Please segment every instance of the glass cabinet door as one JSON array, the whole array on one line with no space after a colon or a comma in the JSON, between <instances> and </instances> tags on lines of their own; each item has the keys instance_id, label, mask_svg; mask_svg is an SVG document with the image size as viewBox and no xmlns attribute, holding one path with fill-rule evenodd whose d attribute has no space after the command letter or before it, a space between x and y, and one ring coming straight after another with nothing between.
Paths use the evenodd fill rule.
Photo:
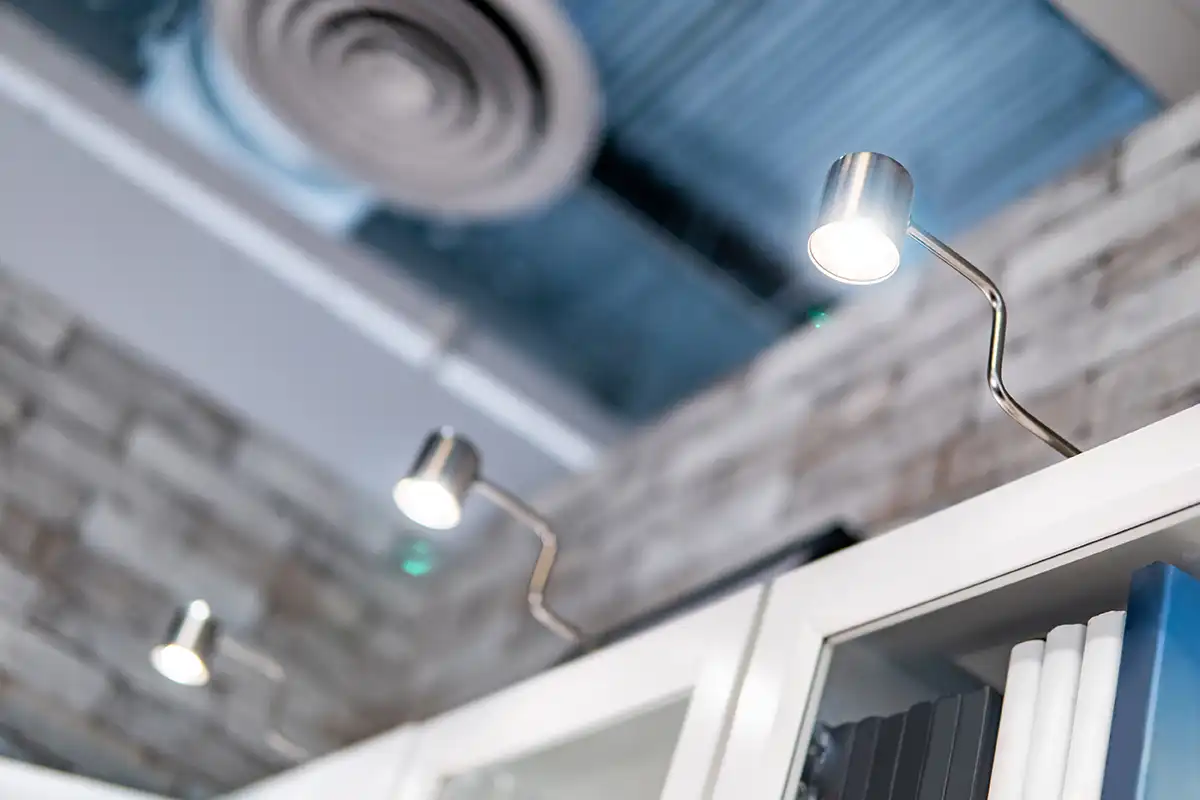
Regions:
<instances>
[{"instance_id":1,"label":"glass cabinet door","mask_svg":"<svg viewBox=\"0 0 1200 800\"><path fill-rule=\"evenodd\" d=\"M521 684L427 722L419 732L415 753L394 800L698 800L709 792L750 645L763 590L755 586L703 609L533 678Z\"/></svg>"},{"instance_id":2,"label":"glass cabinet door","mask_svg":"<svg viewBox=\"0 0 1200 800\"><path fill-rule=\"evenodd\" d=\"M638 713L630 718L506 762L489 765L446 779L438 800L555 800L560 797L575 800L607 800L612 797L627 800L657 800L661 795L688 708L688 697Z\"/></svg>"},{"instance_id":3,"label":"glass cabinet door","mask_svg":"<svg viewBox=\"0 0 1200 800\"><path fill-rule=\"evenodd\" d=\"M1089 621L1125 610L1133 577L1155 562L1175 566L1179 574L1200 576L1200 408L1182 413L1109 444L780 577L771 585L715 784L712 800L822 800L844 795L822 787L854 785L850 797L874 797L874 780L899 780L906 724L921 735L927 758L917 769L938 765L935 779L983 782L992 768L987 738L998 734L1011 652L1020 643L1046 641L1052 631L1066 625L1085 637ZM967 747L964 729L977 736L979 748ZM939 729L950 729L950 740L933 738Z\"/></svg>"}]
</instances>

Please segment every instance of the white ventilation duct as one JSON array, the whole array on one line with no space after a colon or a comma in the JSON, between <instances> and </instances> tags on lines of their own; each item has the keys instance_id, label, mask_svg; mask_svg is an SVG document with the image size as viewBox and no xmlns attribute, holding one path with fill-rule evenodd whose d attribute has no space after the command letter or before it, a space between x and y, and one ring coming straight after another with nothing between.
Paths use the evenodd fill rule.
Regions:
<instances>
[{"instance_id":1,"label":"white ventilation duct","mask_svg":"<svg viewBox=\"0 0 1200 800\"><path fill-rule=\"evenodd\" d=\"M290 238L277 224L248 209L242 202L213 186L163 147L165 140L125 103L125 98L12 12L0 7L0 106L17 108L199 227L205 229L302 296L308 298L387 353L430 374L448 392L509 431L519 435L569 469L582 470L594 466L601 444L620 432L611 420L559 416L558 400L527 374L516 381L518 389L484 364L495 364L507 376L512 364L498 363L491 352L475 354L446 352L430 323L449 321L436 312L418 321L347 277L325 259L333 257L329 249L314 250ZM347 254L336 256L352 263L359 259ZM350 272L359 272L370 264L361 262Z\"/></svg>"},{"instance_id":2,"label":"white ventilation duct","mask_svg":"<svg viewBox=\"0 0 1200 800\"><path fill-rule=\"evenodd\" d=\"M245 176L291 213L326 233L342 235L355 226L377 204L376 193L363 184L340 177L323 159L259 102L208 33L202 19L189 20L169 37L151 36L142 44L149 74L141 89L141 102L153 114L214 159Z\"/></svg>"},{"instance_id":3,"label":"white ventilation duct","mask_svg":"<svg viewBox=\"0 0 1200 800\"><path fill-rule=\"evenodd\" d=\"M460 220L509 216L544 205L566 191L588 167L597 145L601 113L596 77L581 40L552 0L211 0L204 19L147 48L152 77L144 89L145 104L200 145L261 183L286 207L324 229L346 230L380 200L421 215Z\"/></svg>"},{"instance_id":4,"label":"white ventilation duct","mask_svg":"<svg viewBox=\"0 0 1200 800\"><path fill-rule=\"evenodd\" d=\"M211 11L215 35L256 94L298 133L349 174L371 184L386 198L403 207L443 216L492 216L509 214L542 205L574 183L595 150L600 114L596 79L582 43L553 0L212 0Z\"/></svg>"}]
</instances>

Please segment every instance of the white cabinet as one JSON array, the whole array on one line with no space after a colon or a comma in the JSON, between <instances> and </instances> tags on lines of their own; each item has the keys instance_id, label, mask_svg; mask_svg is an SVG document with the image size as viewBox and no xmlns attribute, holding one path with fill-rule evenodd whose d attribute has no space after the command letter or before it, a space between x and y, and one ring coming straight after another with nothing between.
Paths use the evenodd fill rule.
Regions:
<instances>
[{"instance_id":1,"label":"white cabinet","mask_svg":"<svg viewBox=\"0 0 1200 800\"><path fill-rule=\"evenodd\" d=\"M0 757L0 797L20 800L166 800L155 795L139 792L28 764Z\"/></svg>"},{"instance_id":2,"label":"white cabinet","mask_svg":"<svg viewBox=\"0 0 1200 800\"><path fill-rule=\"evenodd\" d=\"M1085 622L1090 615L1123 607L1132 571L1160 560L1200 575L1200 408L1195 408L891 533L803 567L778 579L772 586L737 705L713 795L716 800L778 800L794 797L815 722L837 723L844 714L892 714L915 701L962 691L961 684L1002 686L1009 647L1064 622Z\"/></svg>"},{"instance_id":3,"label":"white cabinet","mask_svg":"<svg viewBox=\"0 0 1200 800\"><path fill-rule=\"evenodd\" d=\"M228 796L228 800L331 800L335 798L353 798L357 800L391 800L408 763L414 738L413 728L403 727L321 758Z\"/></svg>"},{"instance_id":4,"label":"white cabinet","mask_svg":"<svg viewBox=\"0 0 1200 800\"><path fill-rule=\"evenodd\" d=\"M709 607L589 655L423 724L417 734L414 752L394 800L694 800L710 791L764 592L758 587L736 594Z\"/></svg>"},{"instance_id":5,"label":"white cabinet","mask_svg":"<svg viewBox=\"0 0 1200 800\"><path fill-rule=\"evenodd\" d=\"M1008 649L1061 623L1085 621L1090 615L1123 607L1131 573L1150 562L1165 561L1200 574L1200 407L887 534L780 576L768 589L752 589L404 731L376 752L352 750L299 772L283 793L247 793L243 800L345 797L387 800L793 800L814 726L895 713L921 701L986 685L1002 688Z\"/></svg>"}]
</instances>

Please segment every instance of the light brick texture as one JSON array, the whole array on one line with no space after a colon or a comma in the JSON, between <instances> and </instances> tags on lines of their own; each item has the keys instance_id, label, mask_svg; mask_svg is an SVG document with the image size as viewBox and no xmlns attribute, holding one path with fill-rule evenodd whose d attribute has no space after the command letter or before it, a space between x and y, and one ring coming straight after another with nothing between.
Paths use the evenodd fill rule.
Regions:
<instances>
[{"instance_id":1,"label":"light brick texture","mask_svg":"<svg viewBox=\"0 0 1200 800\"><path fill-rule=\"evenodd\" d=\"M42 763L175 795L210 796L286 766L265 744L272 686L250 670L222 661L210 691L170 685L152 670L146 657L175 603L204 594L242 642L268 653L287 668L282 720L288 736L316 753L445 709L544 669L562 655L564 646L527 616L523 589L538 548L529 532L502 526L444 564L433 580L405 577L384 556L404 533L394 518L357 497L321 467L80 321L51 298L0 276L0 738ZM843 305L826 324L781 342L744 369L613 450L597 469L530 498L558 528L563 549L549 600L586 631L602 631L780 546L838 521L874 535L1055 462L1058 457L998 411L982 384L990 314L979 292L943 266L910 262L896 280ZM1200 100L1145 126L1125 142L954 242L1006 289L1011 313L1008 386L1034 413L1088 448L1200 401Z\"/></svg>"},{"instance_id":2,"label":"light brick texture","mask_svg":"<svg viewBox=\"0 0 1200 800\"><path fill-rule=\"evenodd\" d=\"M247 425L197 391L86 325L52 299L7 277L0 270L0 736L15 753L47 765L175 796L212 797L291 765L267 745L272 695L281 690L285 734L316 755L409 718L403 690L421 651L410 624L425 602L423 584L393 568L383 556L407 533L394 515L367 503L311 460ZM174 606L199 597L211 603L230 635L284 663L289 679L280 689L257 673L218 655L215 683L204 691L173 685L152 670L148 657Z\"/></svg>"}]
</instances>

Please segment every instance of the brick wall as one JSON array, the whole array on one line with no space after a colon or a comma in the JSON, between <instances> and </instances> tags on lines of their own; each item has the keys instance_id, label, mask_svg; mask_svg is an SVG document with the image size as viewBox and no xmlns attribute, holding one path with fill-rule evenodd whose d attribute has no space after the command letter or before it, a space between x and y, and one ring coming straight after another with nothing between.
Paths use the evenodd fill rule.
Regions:
<instances>
[{"instance_id":1,"label":"brick wall","mask_svg":"<svg viewBox=\"0 0 1200 800\"><path fill-rule=\"evenodd\" d=\"M544 493L539 504L557 523L565 547L550 599L587 629L603 629L652 604L704 583L737 564L837 519L874 535L1054 463L1059 457L1001 413L982 382L991 313L978 291L947 267L906 263L905 271L923 276L908 286L876 291L837 312L826 324L779 344L744 371L690 402L610 455L599 470ZM1030 410L1081 446L1092 447L1200 402L1200 99L1177 107L1070 176L1022 201L956 244L999 280L1009 300L1011 324L1006 377L1010 389ZM445 601L456 606L509 595L524 577L520 533L508 530L495 534L495 551L479 551L479 563L490 565L490 579ZM446 685L457 700L466 687Z\"/></svg>"},{"instance_id":2,"label":"brick wall","mask_svg":"<svg viewBox=\"0 0 1200 800\"><path fill-rule=\"evenodd\" d=\"M209 692L171 685L151 670L147 656L175 604L197 597L206 598L240 641L269 651L289 669L284 708L287 735L315 752L324 752L406 718L399 701L418 641L407 628L423 604L420 588L388 567L380 555L401 533L317 467L245 425L173 377L141 362L134 354L93 331L54 301L0 274L0 735L10 750L42 763L156 791L199 796L239 786L289 765L265 744L270 683L227 659L219 661L217 681Z\"/></svg>"},{"instance_id":3,"label":"brick wall","mask_svg":"<svg viewBox=\"0 0 1200 800\"><path fill-rule=\"evenodd\" d=\"M285 766L264 744L267 685L227 662L210 693L174 687L151 672L145 657L174 603L202 594L246 641L268 651L288 667L287 734L318 752L392 725L442 710L546 667L564 648L525 614L523 587L538 548L529 534L504 527L424 584L398 576L379 556L397 532L372 516L329 475L94 331L51 300L0 276L0 737L33 759L154 790L203 793L239 785ZM1058 458L996 409L981 381L990 315L981 295L949 269L905 265L922 279L863 295L822 326L779 344L749 367L611 453L599 470L546 492L539 500L563 535L563 554L550 599L586 629L600 630L834 520L877 533L1048 465ZM1007 380L1031 410L1081 445L1092 446L1192 405L1200 389L1200 100L1177 108L1073 175L1018 204L957 244L996 277L1008 292L1012 321Z\"/></svg>"}]
</instances>

